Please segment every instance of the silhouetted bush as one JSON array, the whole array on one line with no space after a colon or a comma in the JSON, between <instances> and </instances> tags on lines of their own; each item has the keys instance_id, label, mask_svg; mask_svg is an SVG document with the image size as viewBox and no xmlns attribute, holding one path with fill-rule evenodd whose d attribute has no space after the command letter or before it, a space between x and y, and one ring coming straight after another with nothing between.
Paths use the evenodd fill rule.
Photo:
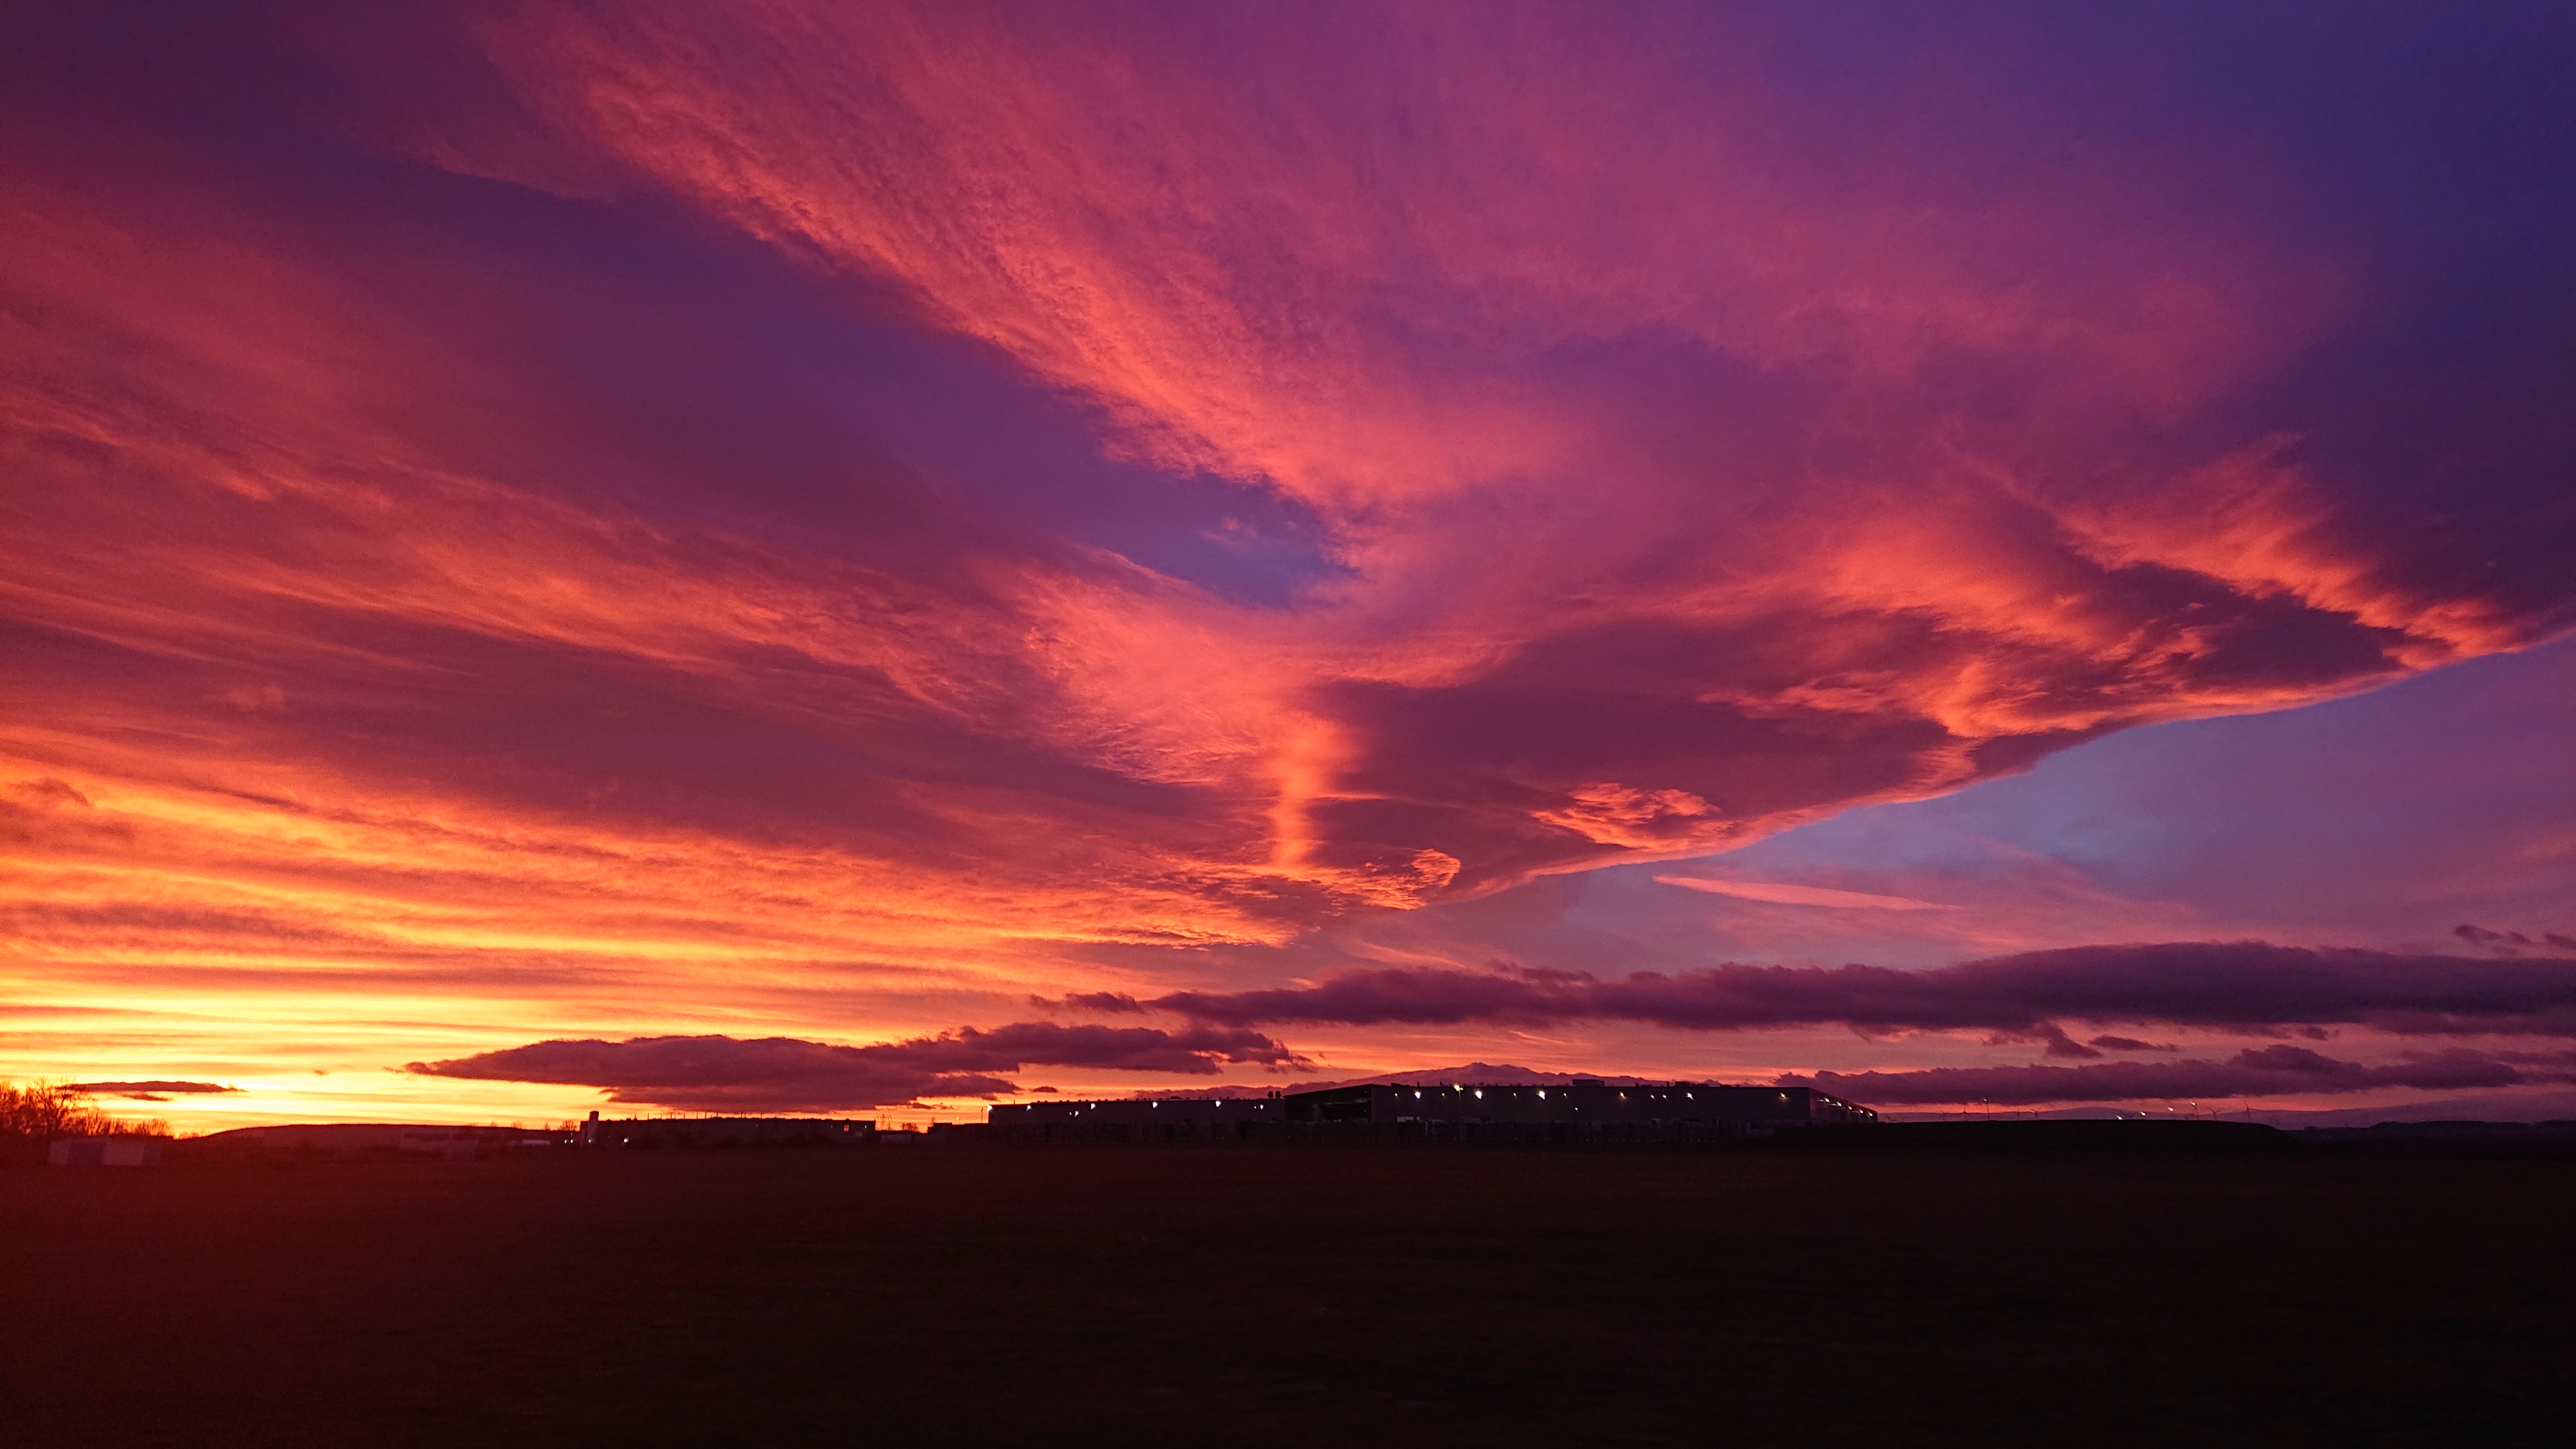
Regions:
<instances>
[{"instance_id":1,"label":"silhouetted bush","mask_svg":"<svg viewBox=\"0 0 2576 1449\"><path fill-rule=\"evenodd\" d=\"M98 1108L93 1097L70 1083L40 1081L23 1084L0 1082L0 1161L40 1161L47 1143L64 1138L113 1135L170 1136L168 1124L157 1119L120 1119Z\"/></svg>"}]
</instances>

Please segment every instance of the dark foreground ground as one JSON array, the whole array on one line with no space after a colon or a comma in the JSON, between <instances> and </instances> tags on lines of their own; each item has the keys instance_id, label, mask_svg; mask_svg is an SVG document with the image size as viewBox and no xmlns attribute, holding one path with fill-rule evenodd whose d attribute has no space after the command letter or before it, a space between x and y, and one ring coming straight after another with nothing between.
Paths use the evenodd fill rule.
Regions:
<instances>
[{"instance_id":1,"label":"dark foreground ground","mask_svg":"<svg viewBox=\"0 0 2576 1449\"><path fill-rule=\"evenodd\" d=\"M0 1442L12 1445L1373 1444L2475 1444L2576 1443L2576 1161L2324 1153L2172 1155L1511 1149L996 1148L908 1144L806 1152L519 1153L514 1161L185 1162L159 1171L0 1171Z\"/></svg>"}]
</instances>

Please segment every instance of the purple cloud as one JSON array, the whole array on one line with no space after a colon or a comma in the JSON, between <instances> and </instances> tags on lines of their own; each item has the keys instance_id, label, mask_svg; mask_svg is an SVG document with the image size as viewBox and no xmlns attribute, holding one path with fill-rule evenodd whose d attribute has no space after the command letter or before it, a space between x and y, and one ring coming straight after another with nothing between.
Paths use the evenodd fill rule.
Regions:
<instances>
[{"instance_id":1,"label":"purple cloud","mask_svg":"<svg viewBox=\"0 0 2576 1449\"><path fill-rule=\"evenodd\" d=\"M1920 972L1858 965L1817 968L1730 964L1675 973L1638 972L1617 979L1560 971L1391 968L1345 972L1312 986L1231 993L1177 992L1142 1004L1204 1021L1242 1026L1287 1022L1445 1024L1610 1019L1706 1031L1841 1023L1872 1034L1905 1030L1980 1030L2049 1041L2053 1055L2095 1056L2055 1027L2059 1020L2166 1024L2238 1031L2358 1024L2404 1035L2519 1034L2576 1036L2576 961L2429 956L2237 942L2104 946L2033 952ZM2116 1050L2149 1049L2125 1037L2094 1043Z\"/></svg>"}]
</instances>

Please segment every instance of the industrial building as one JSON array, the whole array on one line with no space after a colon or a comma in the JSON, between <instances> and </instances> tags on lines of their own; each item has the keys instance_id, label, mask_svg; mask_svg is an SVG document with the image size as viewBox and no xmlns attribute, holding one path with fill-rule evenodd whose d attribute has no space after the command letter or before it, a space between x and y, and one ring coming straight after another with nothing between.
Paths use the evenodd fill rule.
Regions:
<instances>
[{"instance_id":1,"label":"industrial building","mask_svg":"<svg viewBox=\"0 0 2576 1449\"><path fill-rule=\"evenodd\" d=\"M573 1140L567 1131L511 1127L383 1123L336 1123L328 1124L285 1124L231 1129L191 1141L184 1149L189 1156L277 1155L382 1157L395 1156L474 1160L521 1148L560 1146Z\"/></svg>"},{"instance_id":2,"label":"industrial building","mask_svg":"<svg viewBox=\"0 0 2576 1449\"><path fill-rule=\"evenodd\" d=\"M1257 1098L1192 1098L1040 1102L993 1106L987 1121L993 1136L1016 1140L1069 1141L1084 1140L1241 1140L1279 1135L1273 1130L1288 1120L1287 1102L1276 1092Z\"/></svg>"},{"instance_id":3,"label":"industrial building","mask_svg":"<svg viewBox=\"0 0 2576 1449\"><path fill-rule=\"evenodd\" d=\"M730 1117L682 1117L603 1120L595 1110L577 1131L579 1145L596 1147L679 1149L801 1147L866 1145L877 1136L873 1122L834 1118Z\"/></svg>"},{"instance_id":4,"label":"industrial building","mask_svg":"<svg viewBox=\"0 0 2576 1449\"><path fill-rule=\"evenodd\" d=\"M1876 1112L1804 1087L1742 1086L1703 1082L1618 1086L1578 1077L1569 1084L1366 1084L1292 1094L1285 1100L1291 1122L1364 1122L1376 1125L1547 1125L1586 1129L1700 1126L1723 1135L1753 1135L1784 1127L1875 1122Z\"/></svg>"},{"instance_id":5,"label":"industrial building","mask_svg":"<svg viewBox=\"0 0 2576 1449\"><path fill-rule=\"evenodd\" d=\"M1787 1127L1873 1123L1877 1113L1808 1088L1743 1086L1698 1082L1622 1086L1578 1077L1569 1084L1363 1084L1253 1098L1041 1102L995 1106L988 1120L995 1136L1012 1140L1069 1141L1187 1141L1373 1137L1508 1141L1706 1141L1763 1136Z\"/></svg>"}]
</instances>

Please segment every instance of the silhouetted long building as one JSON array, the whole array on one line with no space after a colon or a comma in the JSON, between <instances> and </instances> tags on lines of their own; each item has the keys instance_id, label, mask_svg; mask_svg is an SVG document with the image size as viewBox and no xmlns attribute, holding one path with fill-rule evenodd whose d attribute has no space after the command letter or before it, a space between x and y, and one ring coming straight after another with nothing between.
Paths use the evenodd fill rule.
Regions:
<instances>
[{"instance_id":1,"label":"silhouetted long building","mask_svg":"<svg viewBox=\"0 0 2576 1449\"><path fill-rule=\"evenodd\" d=\"M1258 1098L1063 1101L997 1105L990 1109L987 1126L1000 1138L1034 1140L1222 1140L1278 1135L1262 1129L1277 1128L1287 1120L1286 1103L1276 1094Z\"/></svg>"},{"instance_id":2,"label":"silhouetted long building","mask_svg":"<svg viewBox=\"0 0 2576 1449\"><path fill-rule=\"evenodd\" d=\"M863 1145L875 1138L873 1122L831 1118L689 1117L602 1120L595 1111L581 1127L578 1140L584 1146L640 1148L788 1147Z\"/></svg>"},{"instance_id":3,"label":"silhouetted long building","mask_svg":"<svg viewBox=\"0 0 2576 1449\"><path fill-rule=\"evenodd\" d=\"M995 1106L988 1120L994 1136L1011 1140L1090 1141L1288 1140L1343 1136L1506 1141L1703 1141L1764 1135L1785 1127L1876 1122L1873 1111L1809 1089L1680 1082L1651 1086L1616 1086L1579 1078L1571 1085L1483 1084L1365 1084L1259 1098L1037 1102Z\"/></svg>"},{"instance_id":4,"label":"silhouetted long building","mask_svg":"<svg viewBox=\"0 0 2576 1449\"><path fill-rule=\"evenodd\" d=\"M1876 1122L1876 1112L1807 1088L1727 1085L1703 1082L1679 1082L1650 1086L1613 1086L1580 1077L1570 1085L1476 1084L1366 1084L1294 1094L1287 1097L1288 1121L1347 1121L1377 1124L1547 1124L1602 1128L1656 1124L1695 1124L1749 1132L1808 1125Z\"/></svg>"}]
</instances>

